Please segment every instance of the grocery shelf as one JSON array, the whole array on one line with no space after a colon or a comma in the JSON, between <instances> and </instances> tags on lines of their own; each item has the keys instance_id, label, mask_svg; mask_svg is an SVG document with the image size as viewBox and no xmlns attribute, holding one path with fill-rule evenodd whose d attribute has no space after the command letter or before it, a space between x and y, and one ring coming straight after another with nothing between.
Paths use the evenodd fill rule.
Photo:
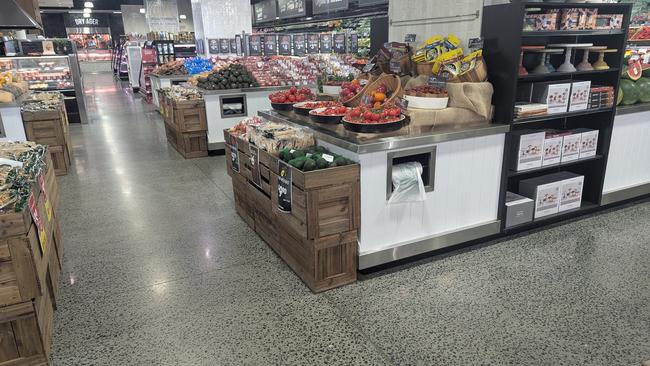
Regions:
<instances>
[{"instance_id":1,"label":"grocery shelf","mask_svg":"<svg viewBox=\"0 0 650 366\"><path fill-rule=\"evenodd\" d=\"M531 74L519 76L518 79L522 81L537 81L541 80L559 78L563 78L577 76L584 76L604 74L617 73L621 70L618 68L611 68L606 70L590 70L586 71L566 72L555 72L544 74Z\"/></svg>"},{"instance_id":2,"label":"grocery shelf","mask_svg":"<svg viewBox=\"0 0 650 366\"><path fill-rule=\"evenodd\" d=\"M570 166L587 162L592 162L598 160L600 160L604 157L601 155L595 155L595 156L562 163L558 164L549 165L538 168L528 169L519 171L509 170L508 173L508 177L512 177L525 175L533 173L543 172L547 172L558 168L562 168Z\"/></svg>"},{"instance_id":3,"label":"grocery shelf","mask_svg":"<svg viewBox=\"0 0 650 366\"><path fill-rule=\"evenodd\" d=\"M597 204L583 200L580 207L575 209L569 210L546 216L535 219L531 222L526 223L507 228L502 231L506 234L510 234L528 230L558 222L596 211L600 206Z\"/></svg>"},{"instance_id":4,"label":"grocery shelf","mask_svg":"<svg viewBox=\"0 0 650 366\"><path fill-rule=\"evenodd\" d=\"M618 35L622 35L626 33L621 29L597 29L595 30L569 30L547 31L526 31L522 32L522 37L538 37L561 36L601 36Z\"/></svg>"},{"instance_id":5,"label":"grocery shelf","mask_svg":"<svg viewBox=\"0 0 650 366\"><path fill-rule=\"evenodd\" d=\"M613 111L613 107L607 107L605 108L599 108L589 109L571 112L550 114L525 118L513 119L513 125L523 124L556 119L567 118L577 116L587 115L599 113L609 112Z\"/></svg>"}]
</instances>

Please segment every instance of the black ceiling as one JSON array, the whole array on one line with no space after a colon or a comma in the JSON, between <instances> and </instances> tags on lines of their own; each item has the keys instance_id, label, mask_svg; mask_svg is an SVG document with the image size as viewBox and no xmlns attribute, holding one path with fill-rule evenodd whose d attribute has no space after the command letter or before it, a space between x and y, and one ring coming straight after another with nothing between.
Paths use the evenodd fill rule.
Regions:
<instances>
[{"instance_id":1,"label":"black ceiling","mask_svg":"<svg viewBox=\"0 0 650 366\"><path fill-rule=\"evenodd\" d=\"M93 10L120 10L120 5L143 5L145 0L73 0L74 5L74 9L83 9L85 1L92 1L94 6ZM62 9L60 8L51 8L43 7L40 9Z\"/></svg>"}]
</instances>

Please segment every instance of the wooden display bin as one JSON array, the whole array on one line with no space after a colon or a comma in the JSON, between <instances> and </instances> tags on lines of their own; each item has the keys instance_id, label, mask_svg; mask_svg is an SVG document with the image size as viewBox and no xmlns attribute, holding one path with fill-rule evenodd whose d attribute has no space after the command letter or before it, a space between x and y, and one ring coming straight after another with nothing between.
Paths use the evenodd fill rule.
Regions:
<instances>
[{"instance_id":1,"label":"wooden display bin","mask_svg":"<svg viewBox=\"0 0 650 366\"><path fill-rule=\"evenodd\" d=\"M207 131L207 121L205 108L205 104L203 100L194 100L180 101L172 100L172 111L171 113L174 127L181 133Z\"/></svg>"},{"instance_id":2,"label":"wooden display bin","mask_svg":"<svg viewBox=\"0 0 650 366\"><path fill-rule=\"evenodd\" d=\"M165 123L166 136L168 141L185 159L203 157L208 156L207 141L207 131L189 132L179 132L172 124Z\"/></svg>"},{"instance_id":3,"label":"wooden display bin","mask_svg":"<svg viewBox=\"0 0 650 366\"><path fill-rule=\"evenodd\" d=\"M51 153L56 175L67 175L70 166L71 142L69 135L69 130L67 113L63 104L55 110L49 111L27 112L22 112L22 117L26 135L28 141L32 141L40 144L47 145Z\"/></svg>"},{"instance_id":4,"label":"wooden display bin","mask_svg":"<svg viewBox=\"0 0 650 366\"><path fill-rule=\"evenodd\" d=\"M235 146L226 145L226 157L228 173L232 178L236 211L242 218L294 271L313 292L320 292L356 281L357 255L357 231L360 219L359 165L353 165L309 172L303 172L296 169L292 169L292 212L287 213L279 211L277 199L278 180L277 171L278 159L262 150L259 154L260 186L253 184L249 143L224 131L224 136L227 142L236 141L240 172L233 170L231 156Z\"/></svg>"}]
</instances>

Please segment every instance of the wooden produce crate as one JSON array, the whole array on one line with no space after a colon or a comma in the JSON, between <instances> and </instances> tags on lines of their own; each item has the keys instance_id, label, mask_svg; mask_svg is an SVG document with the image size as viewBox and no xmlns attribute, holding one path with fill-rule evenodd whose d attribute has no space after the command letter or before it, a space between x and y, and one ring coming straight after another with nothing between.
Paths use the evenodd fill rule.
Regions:
<instances>
[{"instance_id":1,"label":"wooden produce crate","mask_svg":"<svg viewBox=\"0 0 650 366\"><path fill-rule=\"evenodd\" d=\"M46 285L46 293L32 300L0 308L0 365L47 365L50 351L53 327L53 319L54 309L49 292Z\"/></svg>"},{"instance_id":2,"label":"wooden produce crate","mask_svg":"<svg viewBox=\"0 0 650 366\"><path fill-rule=\"evenodd\" d=\"M64 121L60 110L54 111L28 112L23 112L23 119L27 140L36 142L43 145L54 146L66 145L67 140L64 125L65 121Z\"/></svg>"},{"instance_id":3,"label":"wooden produce crate","mask_svg":"<svg viewBox=\"0 0 650 366\"><path fill-rule=\"evenodd\" d=\"M59 189L56 178L51 151L48 150L46 157L46 163L47 169L44 176L45 185L48 196L53 209L55 212L58 208L59 202Z\"/></svg>"},{"instance_id":4,"label":"wooden produce crate","mask_svg":"<svg viewBox=\"0 0 650 366\"><path fill-rule=\"evenodd\" d=\"M203 157L208 156L207 141L207 131L189 132L180 132L171 124L165 123L166 136L168 141L185 159Z\"/></svg>"},{"instance_id":5,"label":"wooden produce crate","mask_svg":"<svg viewBox=\"0 0 650 366\"><path fill-rule=\"evenodd\" d=\"M205 108L205 104L203 100L198 100L178 101L174 100L171 102L172 106L172 112L171 112L173 123L177 131L182 133L207 131L207 120Z\"/></svg>"},{"instance_id":6,"label":"wooden produce crate","mask_svg":"<svg viewBox=\"0 0 650 366\"><path fill-rule=\"evenodd\" d=\"M62 175L67 175L71 164L70 156L66 144L61 146L49 146L48 149L50 152L55 175L59 176Z\"/></svg>"}]
</instances>

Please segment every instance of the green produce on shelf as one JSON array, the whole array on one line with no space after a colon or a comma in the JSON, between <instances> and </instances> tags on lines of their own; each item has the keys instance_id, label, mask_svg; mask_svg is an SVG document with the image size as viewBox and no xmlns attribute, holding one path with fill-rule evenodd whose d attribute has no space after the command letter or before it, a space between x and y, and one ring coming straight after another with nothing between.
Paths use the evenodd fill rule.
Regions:
<instances>
[{"instance_id":1,"label":"green produce on shelf","mask_svg":"<svg viewBox=\"0 0 650 366\"><path fill-rule=\"evenodd\" d=\"M639 101L645 103L650 102L650 78L641 77L636 83L636 86L639 93Z\"/></svg>"},{"instance_id":2,"label":"green produce on shelf","mask_svg":"<svg viewBox=\"0 0 650 366\"><path fill-rule=\"evenodd\" d=\"M354 163L352 161L332 152L321 146L313 146L303 150L292 150L287 148L280 150L279 155L280 159L291 165L297 169L307 172L307 171L318 170L349 165Z\"/></svg>"},{"instance_id":3,"label":"green produce on shelf","mask_svg":"<svg viewBox=\"0 0 650 366\"><path fill-rule=\"evenodd\" d=\"M623 96L620 104L626 105L630 105L634 104L638 102L640 98L640 94L638 89L635 83L628 79L621 79L620 84L620 88L622 91Z\"/></svg>"},{"instance_id":4,"label":"green produce on shelf","mask_svg":"<svg viewBox=\"0 0 650 366\"><path fill-rule=\"evenodd\" d=\"M620 105L623 99L624 94L623 91L619 85L619 88L617 98L616 104L617 106Z\"/></svg>"}]
</instances>

